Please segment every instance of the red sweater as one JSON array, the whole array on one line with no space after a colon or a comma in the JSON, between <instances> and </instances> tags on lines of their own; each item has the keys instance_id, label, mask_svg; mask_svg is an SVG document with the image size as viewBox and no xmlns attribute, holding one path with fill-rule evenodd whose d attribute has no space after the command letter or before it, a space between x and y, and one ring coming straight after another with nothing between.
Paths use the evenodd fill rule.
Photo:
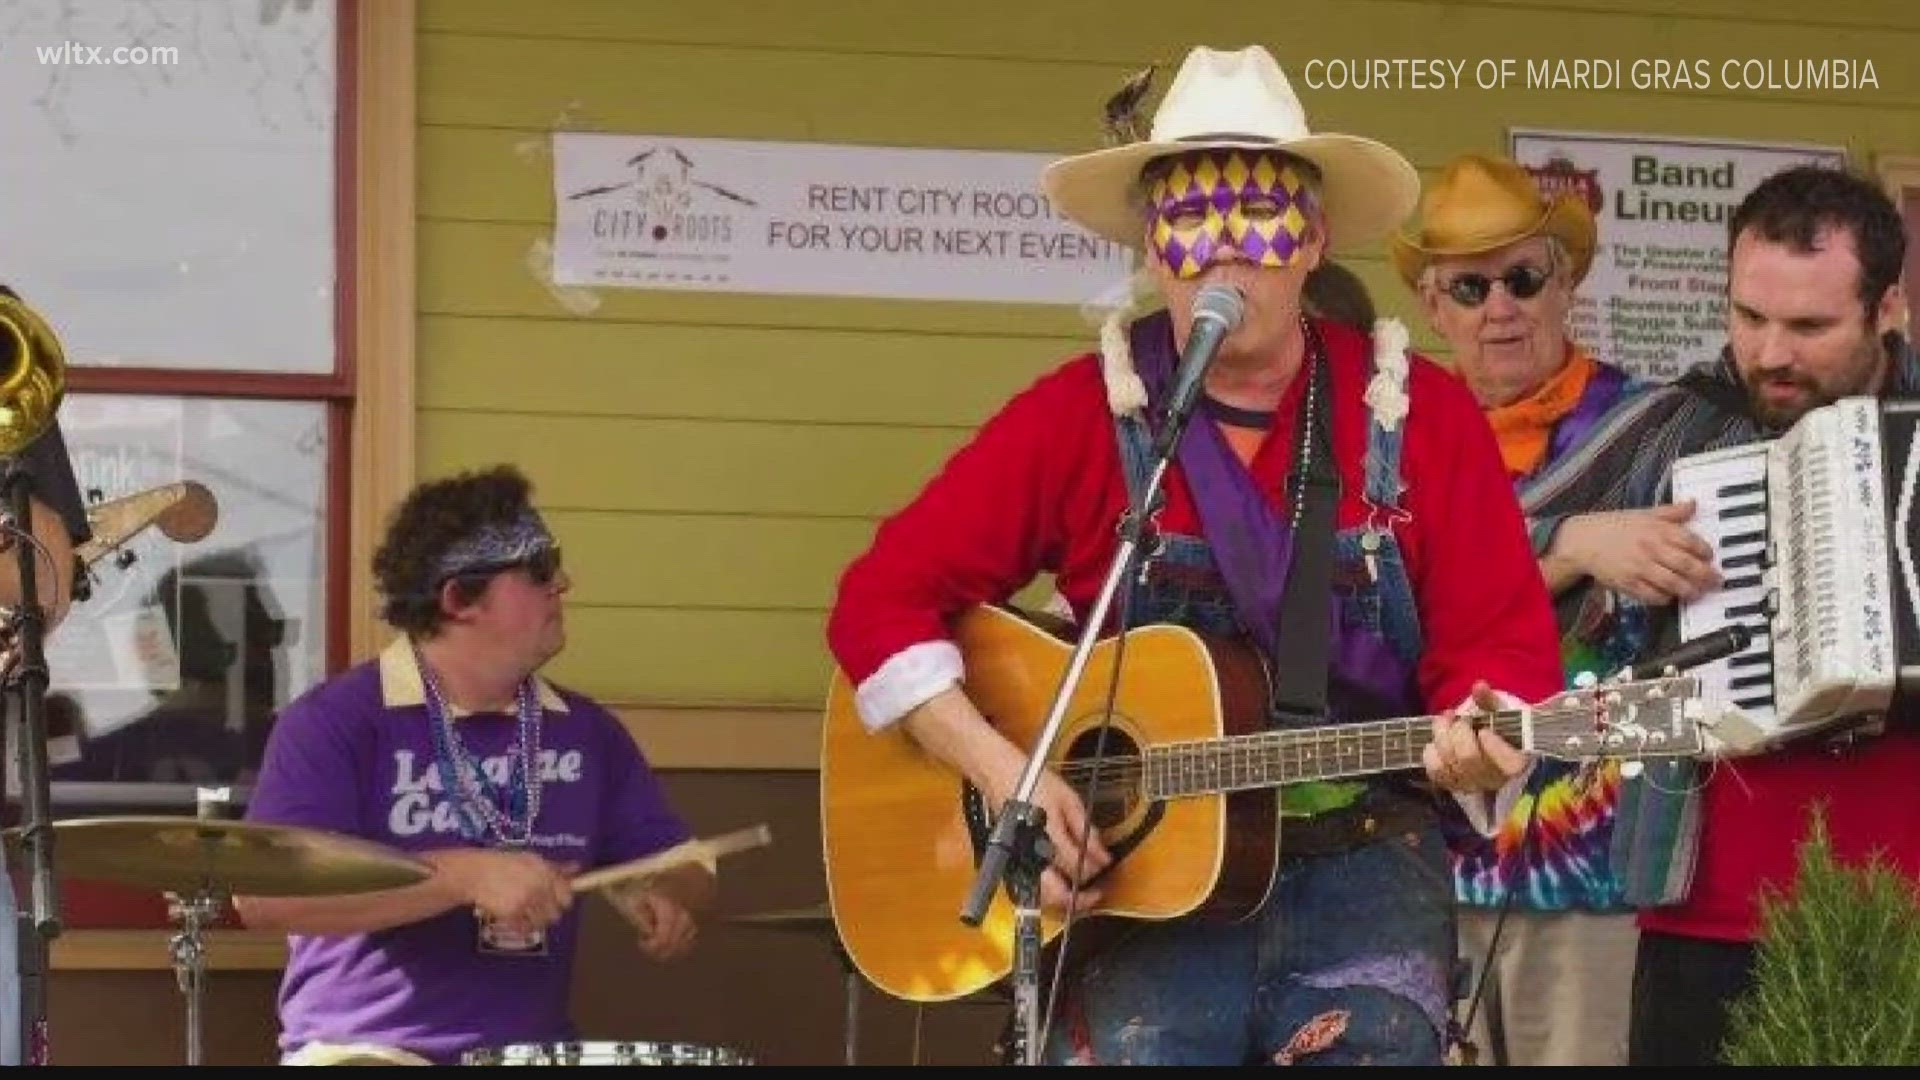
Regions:
<instances>
[{"instance_id":1,"label":"red sweater","mask_svg":"<svg viewBox=\"0 0 1920 1080\"><path fill-rule=\"evenodd\" d=\"M988 421L908 506L881 523L871 547L844 571L827 627L829 649L854 686L864 682L892 656L917 643L947 640L945 618L973 604L1004 601L1042 571L1055 572L1057 588L1082 619L1096 597L1116 548L1115 525L1127 507L1127 495L1097 355L1084 355L1043 376ZM1416 593L1426 640L1417 675L1428 708L1436 712L1460 704L1478 678L1530 702L1560 690L1562 679L1554 615L1530 548L1518 505L1488 424L1461 382L1423 358L1413 358L1402 465L1406 517L1394 526ZM1362 394L1371 375L1371 340L1351 330L1323 322L1318 325L1328 348L1334 442L1344 485L1338 525L1356 528L1367 518L1362 470L1368 417ZM1306 380L1296 378L1277 410L1277 421L1251 466L1263 489L1273 495L1283 491ZM1168 533L1198 534L1198 516L1178 467L1168 471L1162 529Z\"/></svg>"},{"instance_id":2,"label":"red sweater","mask_svg":"<svg viewBox=\"0 0 1920 1080\"><path fill-rule=\"evenodd\" d=\"M1799 844L1807 832L1809 810L1816 801L1824 802L1827 830L1837 860L1860 866L1876 849L1909 880L1920 880L1920 800L1913 789L1920 780L1920 733L1908 724L1839 752L1811 746L1718 763L1705 789L1700 850L1692 888L1684 904L1643 911L1639 924L1646 930L1728 941L1751 941L1759 935L1759 899L1767 888L1785 889L1795 878Z\"/></svg>"}]
</instances>

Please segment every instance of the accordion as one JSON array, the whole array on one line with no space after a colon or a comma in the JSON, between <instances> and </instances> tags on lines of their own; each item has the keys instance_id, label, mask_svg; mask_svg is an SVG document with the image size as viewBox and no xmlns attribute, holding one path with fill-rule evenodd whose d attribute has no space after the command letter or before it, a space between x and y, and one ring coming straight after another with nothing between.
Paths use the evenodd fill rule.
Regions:
<instances>
[{"instance_id":1,"label":"accordion","mask_svg":"<svg viewBox=\"0 0 1920 1080\"><path fill-rule=\"evenodd\" d=\"M1914 552L1920 461L1912 450L1920 403L1857 397L1812 410L1777 440L1681 457L1671 467L1672 498L1697 503L1691 525L1714 550L1722 580L1721 588L1680 606L1680 630L1683 641L1737 623L1752 631L1747 649L1697 669L1702 697L1722 707L1721 731L1728 746L1756 749L1884 714L1920 673L1920 638L1914 620L1920 588Z\"/></svg>"}]
</instances>

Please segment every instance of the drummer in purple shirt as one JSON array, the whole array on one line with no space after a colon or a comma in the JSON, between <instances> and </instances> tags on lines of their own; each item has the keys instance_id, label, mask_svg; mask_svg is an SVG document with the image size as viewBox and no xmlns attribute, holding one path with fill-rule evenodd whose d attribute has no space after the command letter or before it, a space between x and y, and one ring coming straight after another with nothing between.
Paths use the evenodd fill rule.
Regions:
<instances>
[{"instance_id":1,"label":"drummer in purple shirt","mask_svg":"<svg viewBox=\"0 0 1920 1080\"><path fill-rule=\"evenodd\" d=\"M423 484L400 506L373 561L387 621L404 633L381 655L307 692L282 712L272 731L247 818L365 838L414 855L433 869L420 884L380 892L328 897L235 898L246 925L287 931L291 949L279 996L283 1061L320 1063L365 1051L380 1059L455 1063L466 1050L574 1039L567 1000L580 921L568 880L574 873L651 854L691 839L631 736L606 709L535 674L564 644L561 597L569 587L553 539L531 505L529 482L510 466ZM694 943L697 914L711 905L715 881L710 864L681 866L610 891L615 906L638 928L640 950L657 960L678 956Z\"/></svg>"}]
</instances>

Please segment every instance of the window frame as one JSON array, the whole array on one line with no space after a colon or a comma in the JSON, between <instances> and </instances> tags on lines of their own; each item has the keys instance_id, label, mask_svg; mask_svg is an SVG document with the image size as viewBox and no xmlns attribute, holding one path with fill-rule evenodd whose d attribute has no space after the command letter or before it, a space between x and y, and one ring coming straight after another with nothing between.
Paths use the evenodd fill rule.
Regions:
<instances>
[{"instance_id":1,"label":"window frame","mask_svg":"<svg viewBox=\"0 0 1920 1080\"><path fill-rule=\"evenodd\" d=\"M322 374L71 365L67 377L68 392L317 401L326 406L328 446L323 512L327 574L325 672L330 677L377 653L391 633L377 617L370 562L386 516L415 478L415 234L416 0L334 0L336 27L334 371ZM171 932L142 919L125 927L67 930L52 943L54 970L167 969L166 939ZM282 936L235 929L210 931L209 969L273 969L285 961Z\"/></svg>"}]
</instances>

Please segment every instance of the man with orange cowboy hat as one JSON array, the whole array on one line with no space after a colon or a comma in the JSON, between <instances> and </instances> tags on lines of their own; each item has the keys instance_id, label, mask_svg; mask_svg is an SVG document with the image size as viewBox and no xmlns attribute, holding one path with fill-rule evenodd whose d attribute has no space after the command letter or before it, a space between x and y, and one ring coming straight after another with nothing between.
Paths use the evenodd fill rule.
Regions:
<instances>
[{"instance_id":1,"label":"man with orange cowboy hat","mask_svg":"<svg viewBox=\"0 0 1920 1080\"><path fill-rule=\"evenodd\" d=\"M1123 304L1102 326L1099 347L1043 375L994 414L905 507L886 519L840 580L826 635L872 737L905 737L956 773L992 813L1017 791L1028 753L985 719L965 690L969 659L953 638L952 619L973 606L1007 601L1039 573L1050 573L1068 611L1084 623L1113 567L1119 523L1147 483L1180 361L1194 335L1196 297L1236 296L1165 480L1151 561L1126 577L1117 605L1126 626L1173 622L1255 649L1274 674L1256 722L1283 730L1432 714L1394 763L1346 780L1305 782L1253 792L1270 800L1245 828L1278 823L1278 859L1239 826L1217 859L1221 875L1257 869L1256 911L1238 921L1210 918L1202 906L1179 918L1123 923L1055 983L1043 1051L1046 1061L1107 1064L1441 1064L1448 1044L1456 926L1438 803L1414 766L1485 819L1489 792L1514 790L1527 758L1460 714L1552 694L1562 684L1551 607L1491 431L1465 387L1435 364L1407 352L1405 329L1388 321L1369 334L1304 314L1302 283L1330 252L1372 251L1415 208L1418 176L1402 155L1370 139L1313 131L1288 79L1265 49L1191 50L1168 89L1145 138L1055 162L1042 175L1052 205L1090 231L1143 252L1138 304ZM1103 886L1139 871L1115 832L1093 832L1086 804L1060 772L1046 769L1033 793L1052 849L1041 898L1055 912L1101 912Z\"/></svg>"},{"instance_id":2,"label":"man with orange cowboy hat","mask_svg":"<svg viewBox=\"0 0 1920 1080\"><path fill-rule=\"evenodd\" d=\"M1717 584L1712 550L1686 526L1692 507L1684 504L1550 517L1537 513L1538 497L1575 481L1597 458L1579 453L1597 427L1650 385L1589 354L1568 338L1567 319L1575 290L1591 265L1598 236L1593 214L1577 195L1544 198L1528 170L1505 158L1466 153L1447 164L1424 198L1419 230L1393 238L1389 254L1402 279L1417 295L1430 325L1452 348L1455 369L1485 411L1522 504L1541 571L1554 593L1568 678L1612 675L1644 654L1650 646L1648 607L1696 596ZM1518 1065L1624 1065L1636 935L1628 884L1612 853L1622 780L1618 762L1592 769L1553 765L1534 770L1525 793L1494 836L1455 836L1455 889L1461 904L1462 947L1481 970L1492 969L1491 996L1469 998L1476 1039L1493 1044L1495 1062ZM1484 1022L1497 1014L1502 1032Z\"/></svg>"}]
</instances>

